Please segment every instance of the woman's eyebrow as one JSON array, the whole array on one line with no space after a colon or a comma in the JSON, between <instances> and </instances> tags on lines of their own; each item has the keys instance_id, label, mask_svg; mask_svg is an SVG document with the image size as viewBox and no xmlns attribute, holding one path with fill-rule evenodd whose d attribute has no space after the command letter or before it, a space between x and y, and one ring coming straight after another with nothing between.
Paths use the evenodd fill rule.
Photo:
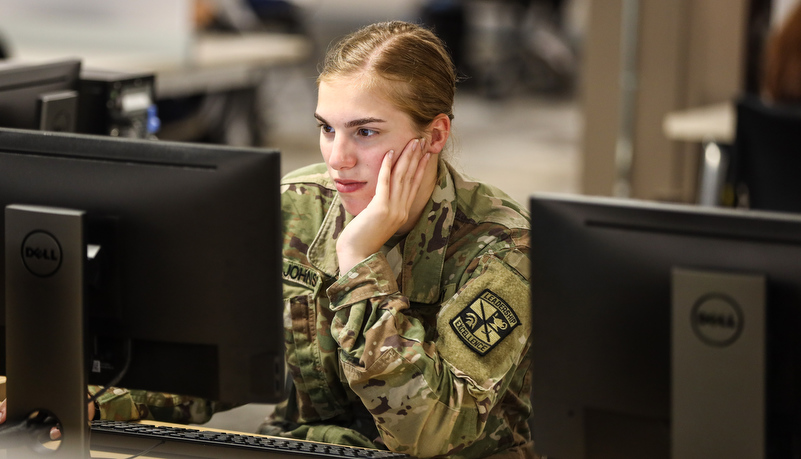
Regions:
<instances>
[{"instance_id":1,"label":"woman's eyebrow","mask_svg":"<svg viewBox=\"0 0 801 459\"><path fill-rule=\"evenodd\" d=\"M358 119L348 121L345 125L346 128L349 128L371 123L378 123L385 122L385 120L378 118L370 117ZM314 117L326 125L331 125L324 118L315 112Z\"/></svg>"},{"instance_id":2,"label":"woman's eyebrow","mask_svg":"<svg viewBox=\"0 0 801 459\"><path fill-rule=\"evenodd\" d=\"M385 120L377 118L370 117L364 118L348 121L345 126L349 128L363 125L373 123L378 123L385 122Z\"/></svg>"}]
</instances>

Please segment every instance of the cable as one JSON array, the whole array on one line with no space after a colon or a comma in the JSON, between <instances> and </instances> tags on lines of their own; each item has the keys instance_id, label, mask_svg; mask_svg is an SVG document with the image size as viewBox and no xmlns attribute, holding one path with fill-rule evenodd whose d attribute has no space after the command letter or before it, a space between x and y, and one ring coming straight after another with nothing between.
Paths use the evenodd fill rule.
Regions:
<instances>
[{"instance_id":1,"label":"cable","mask_svg":"<svg viewBox=\"0 0 801 459\"><path fill-rule=\"evenodd\" d=\"M132 341L130 338L126 340L127 345L127 349L126 358L123 368L110 380L108 384L104 385L101 389L90 397L89 402L94 403L111 387L115 387L127 372L130 366L132 358Z\"/></svg>"},{"instance_id":2,"label":"cable","mask_svg":"<svg viewBox=\"0 0 801 459\"><path fill-rule=\"evenodd\" d=\"M156 448L166 443L166 440L160 440L159 443L158 443L151 447L139 453L132 456L130 456L126 459L133 459L147 454L151 452Z\"/></svg>"}]
</instances>

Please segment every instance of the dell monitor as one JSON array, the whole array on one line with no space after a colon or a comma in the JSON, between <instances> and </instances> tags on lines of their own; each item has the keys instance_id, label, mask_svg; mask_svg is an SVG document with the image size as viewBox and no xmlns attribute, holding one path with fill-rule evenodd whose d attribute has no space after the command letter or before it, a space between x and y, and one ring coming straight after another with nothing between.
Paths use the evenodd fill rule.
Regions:
<instances>
[{"instance_id":1,"label":"dell monitor","mask_svg":"<svg viewBox=\"0 0 801 459\"><path fill-rule=\"evenodd\" d=\"M541 454L560 459L737 457L760 458L801 458L801 220L801 216L773 213L576 196L535 195L530 198L531 226L533 353L532 425L535 447Z\"/></svg>"},{"instance_id":2,"label":"dell monitor","mask_svg":"<svg viewBox=\"0 0 801 459\"><path fill-rule=\"evenodd\" d=\"M174 393L224 401L273 403L283 399L284 384L281 264L280 157L277 151L0 128L0 205L3 209L4 261L0 266L5 281L0 286L0 324L6 333L2 370L7 375L8 421L11 425L36 410L47 410L61 420L64 434L63 448L86 448L86 438L73 433L85 430L86 383ZM66 420L74 413L82 413L74 423Z\"/></svg>"},{"instance_id":3,"label":"dell monitor","mask_svg":"<svg viewBox=\"0 0 801 459\"><path fill-rule=\"evenodd\" d=\"M81 66L81 61L76 59L63 60L37 63L31 63L19 61L0 60L0 127L40 130L72 132L76 130L76 116L78 108L78 95Z\"/></svg>"}]
</instances>

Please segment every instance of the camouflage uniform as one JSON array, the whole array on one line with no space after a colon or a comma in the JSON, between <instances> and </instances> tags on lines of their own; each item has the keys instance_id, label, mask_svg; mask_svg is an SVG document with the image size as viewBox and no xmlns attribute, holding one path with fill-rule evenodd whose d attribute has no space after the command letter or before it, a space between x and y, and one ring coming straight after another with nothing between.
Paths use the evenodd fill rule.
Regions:
<instances>
[{"instance_id":1,"label":"camouflage uniform","mask_svg":"<svg viewBox=\"0 0 801 459\"><path fill-rule=\"evenodd\" d=\"M285 177L282 186L284 230L284 323L288 366L292 382L290 396L260 428L260 433L357 446L386 448L420 457L534 457L527 420L530 413L530 319L528 274L529 222L528 212L499 190L463 177L441 160L437 184L420 221L404 239L392 242L345 273L339 274L335 246L338 235L352 218L345 211L323 164L306 167ZM221 407L201 399L120 389L104 394L100 404L103 418L124 419L148 418L165 421L201 423Z\"/></svg>"},{"instance_id":2,"label":"camouflage uniform","mask_svg":"<svg viewBox=\"0 0 801 459\"><path fill-rule=\"evenodd\" d=\"M307 167L285 177L282 186L284 230L284 320L288 367L294 384L289 398L262 427L260 432L329 442L386 448L420 457L533 457L527 420L530 410L530 318L528 273L529 219L527 211L497 189L465 178L441 160L437 185L419 223L403 240L392 242L345 273L339 273L335 247L337 238L349 220L323 164Z\"/></svg>"},{"instance_id":3,"label":"camouflage uniform","mask_svg":"<svg viewBox=\"0 0 801 459\"><path fill-rule=\"evenodd\" d=\"M99 397L98 402L100 409L99 417L103 419L128 421L133 420L156 420L166 422L174 422L200 424L208 422L214 413L232 408L232 404L206 400L201 398L140 390L111 387ZM93 395L102 390L101 386L89 385L88 392Z\"/></svg>"}]
</instances>

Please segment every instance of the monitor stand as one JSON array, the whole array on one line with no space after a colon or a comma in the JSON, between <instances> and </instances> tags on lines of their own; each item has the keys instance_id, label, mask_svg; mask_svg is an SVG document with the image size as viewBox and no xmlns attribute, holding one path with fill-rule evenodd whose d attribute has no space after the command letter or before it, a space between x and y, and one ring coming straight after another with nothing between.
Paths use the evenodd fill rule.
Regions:
<instances>
[{"instance_id":1,"label":"monitor stand","mask_svg":"<svg viewBox=\"0 0 801 459\"><path fill-rule=\"evenodd\" d=\"M721 273L675 268L672 273L672 449L672 457L685 459L696 457L708 459L743 457L758 459L765 457L766 447L765 431L766 411L766 331L766 281L763 275Z\"/></svg>"},{"instance_id":2,"label":"monitor stand","mask_svg":"<svg viewBox=\"0 0 801 459\"><path fill-rule=\"evenodd\" d=\"M8 451L9 457L89 458L89 432L87 416L87 385L84 338L84 270L86 255L84 212L65 209L12 205L5 208L5 248L6 302L8 427L33 422L32 413L55 415L61 427L62 439L58 443L49 442L49 429L45 429L40 440L29 434L15 436L15 449Z\"/></svg>"},{"instance_id":3,"label":"monitor stand","mask_svg":"<svg viewBox=\"0 0 801 459\"><path fill-rule=\"evenodd\" d=\"M78 107L78 91L65 90L45 93L39 96L37 103L37 109L39 121L39 129L45 131L72 132L76 132L76 118Z\"/></svg>"}]
</instances>

